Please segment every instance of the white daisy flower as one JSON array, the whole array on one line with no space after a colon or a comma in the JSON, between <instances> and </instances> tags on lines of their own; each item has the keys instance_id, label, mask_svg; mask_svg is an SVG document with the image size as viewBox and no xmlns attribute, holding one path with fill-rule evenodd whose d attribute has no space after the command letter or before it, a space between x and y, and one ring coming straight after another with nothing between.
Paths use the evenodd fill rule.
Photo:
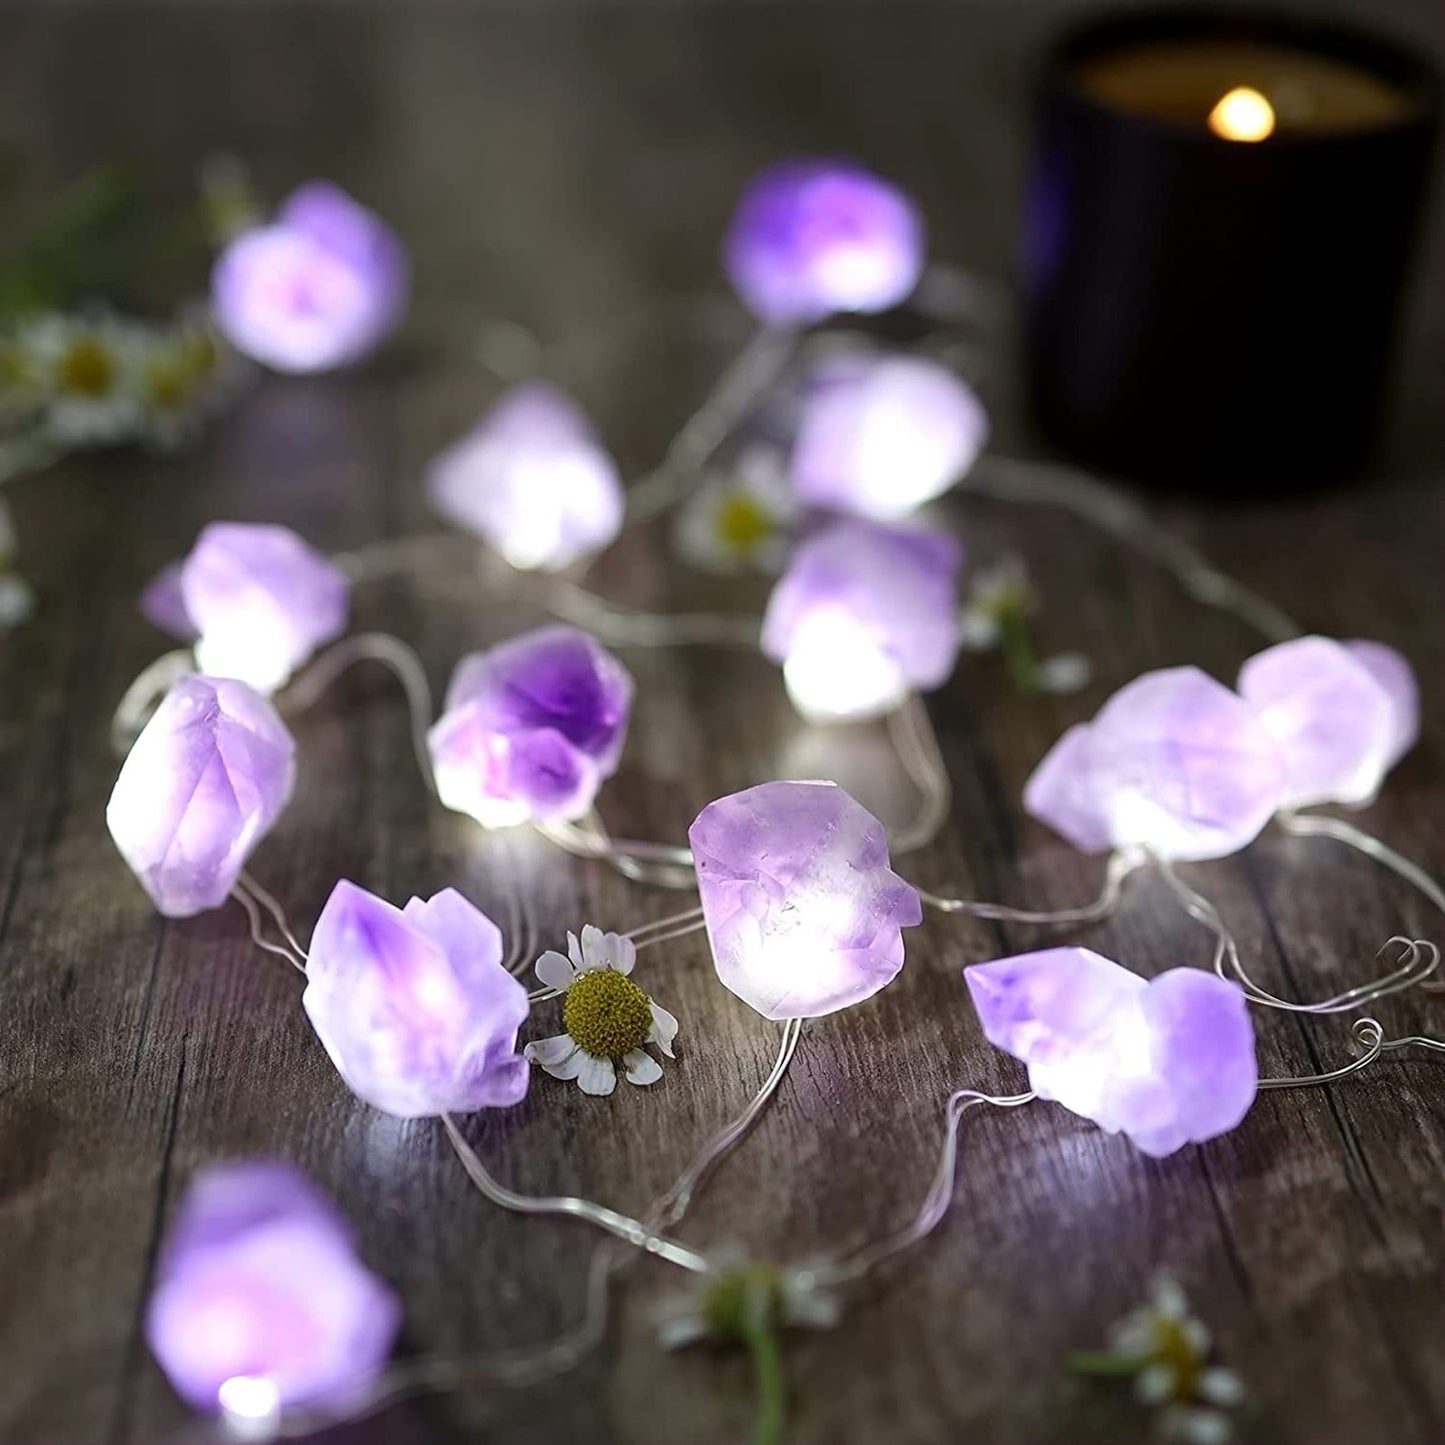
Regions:
<instances>
[{"instance_id":1,"label":"white daisy flower","mask_svg":"<svg viewBox=\"0 0 1445 1445\"><path fill-rule=\"evenodd\" d=\"M194 435L227 386L233 370L229 355L219 344L214 332L203 319L190 318L169 329L148 331L139 349L136 384L142 405L142 427L146 440L160 449L172 449Z\"/></svg>"},{"instance_id":2,"label":"white daisy flower","mask_svg":"<svg viewBox=\"0 0 1445 1445\"><path fill-rule=\"evenodd\" d=\"M565 1080L575 1079L583 1093L608 1096L615 1088L618 1062L629 1083L650 1086L662 1076L662 1067L643 1047L650 1043L671 1059L678 1026L675 1016L654 1003L631 979L637 951L631 939L587 925L578 936L568 933L568 955L549 950L539 958L534 970L541 983L563 997L563 1034L527 1044L523 1054L553 1076Z\"/></svg>"},{"instance_id":3,"label":"white daisy flower","mask_svg":"<svg viewBox=\"0 0 1445 1445\"><path fill-rule=\"evenodd\" d=\"M843 1313L837 1297L820 1286L813 1271L807 1268L783 1268L769 1263L751 1260L740 1250L721 1250L695 1292L668 1305L659 1323L659 1342L667 1349L681 1348L700 1342L738 1342L758 1327L824 1329L835 1326Z\"/></svg>"},{"instance_id":4,"label":"white daisy flower","mask_svg":"<svg viewBox=\"0 0 1445 1445\"><path fill-rule=\"evenodd\" d=\"M1208 1363L1211 1346L1210 1333L1203 1323L1190 1314L1183 1290L1174 1280L1164 1276L1155 1281L1149 1302L1120 1321L1111 1331L1109 1352L1076 1356L1074 1367L1083 1373L1132 1377L1134 1396L1142 1404L1159 1411L1157 1421L1161 1437L1189 1445L1221 1445L1232 1436L1232 1422L1226 1412L1244 1402L1243 1381L1233 1370Z\"/></svg>"},{"instance_id":5,"label":"white daisy flower","mask_svg":"<svg viewBox=\"0 0 1445 1445\"><path fill-rule=\"evenodd\" d=\"M775 447L759 444L740 453L729 472L710 475L680 510L674 530L675 547L686 560L704 570L725 573L754 569L770 573L780 570L786 558L790 532L799 510L787 473L784 457Z\"/></svg>"},{"instance_id":6,"label":"white daisy flower","mask_svg":"<svg viewBox=\"0 0 1445 1445\"><path fill-rule=\"evenodd\" d=\"M108 317L90 318L49 315L32 322L21 331L18 342L31 359L44 405L46 428L57 443L69 448L108 445L133 439L140 430L143 411L138 385L140 361L145 345L144 329Z\"/></svg>"}]
</instances>

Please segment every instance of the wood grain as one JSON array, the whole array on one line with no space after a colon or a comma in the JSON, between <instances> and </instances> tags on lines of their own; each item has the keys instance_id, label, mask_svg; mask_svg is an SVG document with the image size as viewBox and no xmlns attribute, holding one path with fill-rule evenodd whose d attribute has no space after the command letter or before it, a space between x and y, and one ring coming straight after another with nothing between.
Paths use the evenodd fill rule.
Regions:
<instances>
[{"instance_id":1,"label":"wood grain","mask_svg":"<svg viewBox=\"0 0 1445 1445\"><path fill-rule=\"evenodd\" d=\"M45 594L40 620L0 642L0 1438L31 1445L156 1441L185 1419L138 1333L159 1238L185 1179L205 1160L263 1151L297 1159L338 1196L407 1306L407 1352L477 1353L551 1337L577 1317L592 1238L577 1226L510 1219L475 1198L436 1126L386 1120L347 1094L299 1013L295 977L251 948L236 909L173 924L157 920L109 844L102 815L115 770L105 733L115 699L162 644L132 605L141 583L213 517L279 519L333 549L430 527L418 482L422 462L483 406L497 384L474 359L485 322L515 316L545 336L599 335L574 381L630 472L643 471L728 357L728 340L619 325L664 294L717 288L716 241L736 187L756 164L796 147L857 152L919 193L941 258L1006 276L1024 151L1028 60L1067 5L797 3L779 5L8 7L0 19L0 129L25 150L35 195L113 155L133 159L161 197L184 198L202 156L228 146L276 193L312 173L333 175L393 217L416 246L419 294L407 337L374 365L344 379L262 382L199 450L177 460L119 458L70 463L13 490L26 564ZM789 1341L797 1442L1142 1442L1148 1423L1125 1398L1070 1381L1066 1353L1098 1342L1161 1266L1178 1273L1252 1393L1242 1437L1285 1445L1445 1439L1445 1373L1438 1344L1445 1285L1445 1068L1400 1058L1337 1090L1268 1095L1231 1136L1156 1162L1050 1106L968 1118L954 1212L933 1240L877 1277L836 1332ZM910 1215L931 1174L950 1087L1016 1088L1021 1071L983 1044L962 994L961 966L1053 935L936 916L915 933L900 981L869 1005L809 1027L773 1112L701 1199L684 1237L795 1256L858 1242ZM1201 613L1161 574L1065 517L961 499L950 506L974 559L1020 550L1042 586L1045 645L1089 652L1097 677L1078 699L1021 698L993 660L969 660L930 705L957 792L946 834L908 867L921 883L1043 908L1091 897L1100 871L1021 815L1022 780L1058 732L1141 668L1192 660L1228 678L1254 643L1238 626ZM1445 868L1441 381L1441 276L1432 264L1412 304L1399 413L1378 480L1331 495L1226 508L1161 501L1169 521L1312 627L1401 646L1425 679L1426 737L1362 821L1430 868ZM402 706L384 678L358 673L298 724L303 783L255 869L308 922L340 875L396 898L455 884L501 919L520 895L546 947L583 919L627 927L678 906L526 835L488 836L429 805L413 769ZM542 1078L519 1109L469 1124L469 1137L508 1183L640 1209L767 1071L776 1033L718 987L696 937L648 958L648 987L684 1021L679 1062L660 1087L598 1103ZM710 797L773 775L835 773L889 821L909 815L910 788L873 729L819 736L793 719L773 670L756 657L703 651L629 654L641 696L624 770L603 795L609 824L635 836L673 839ZM524 1393L478 1391L409 1407L327 1437L338 1442L737 1442L748 1431L750 1383L742 1360L702 1353L663 1357L651 1338L656 1307L681 1281L648 1264L635 1270L604 1349L564 1380ZM1314 995L1363 978L1388 934L1440 931L1419 902L1331 844L1270 837L1239 859L1194 870L1272 986ZM411 640L439 686L456 658L536 618L535 599L444 576L369 588L358 619ZM1208 960L1208 940L1148 877L1089 943L1145 971ZM1344 1058L1345 1024L1261 1017L1265 1070L1305 1072ZM693 600L645 536L598 570L599 587L643 606ZM1002 353L990 382L1002 450L1030 447ZM1381 1008L1387 1031L1442 1031L1441 1003L1419 994ZM1395 23L1445 54L1439 7L1398 0Z\"/></svg>"}]
</instances>

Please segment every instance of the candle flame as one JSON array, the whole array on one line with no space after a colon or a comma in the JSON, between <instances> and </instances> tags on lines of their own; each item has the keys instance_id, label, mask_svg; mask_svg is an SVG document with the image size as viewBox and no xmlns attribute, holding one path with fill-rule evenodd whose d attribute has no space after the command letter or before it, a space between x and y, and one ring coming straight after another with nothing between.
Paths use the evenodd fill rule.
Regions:
<instances>
[{"instance_id":1,"label":"candle flame","mask_svg":"<svg viewBox=\"0 0 1445 1445\"><path fill-rule=\"evenodd\" d=\"M1242 86L1230 90L1219 100L1209 115L1209 126L1216 135L1232 141L1257 142L1267 138L1275 129L1275 111L1265 96L1253 88Z\"/></svg>"}]
</instances>

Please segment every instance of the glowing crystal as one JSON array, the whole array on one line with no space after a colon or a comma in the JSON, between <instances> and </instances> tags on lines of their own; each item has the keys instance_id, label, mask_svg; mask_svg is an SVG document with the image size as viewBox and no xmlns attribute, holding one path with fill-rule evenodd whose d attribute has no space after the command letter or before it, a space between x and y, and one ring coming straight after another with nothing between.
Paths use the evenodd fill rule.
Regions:
<instances>
[{"instance_id":1,"label":"glowing crystal","mask_svg":"<svg viewBox=\"0 0 1445 1445\"><path fill-rule=\"evenodd\" d=\"M860 521L836 522L800 545L769 599L761 635L765 654L782 664L789 695L804 716L817 721L878 715L898 706L911 690L936 688L950 676L960 643L957 579L962 550L951 536Z\"/></svg>"},{"instance_id":2,"label":"glowing crystal","mask_svg":"<svg viewBox=\"0 0 1445 1445\"><path fill-rule=\"evenodd\" d=\"M814 377L805 398L790 469L798 495L812 505L884 520L899 519L955 485L971 467L987 437L987 417L975 393L950 370L928 359L904 356L856 357L840 358Z\"/></svg>"},{"instance_id":3,"label":"glowing crystal","mask_svg":"<svg viewBox=\"0 0 1445 1445\"><path fill-rule=\"evenodd\" d=\"M530 820L549 822L578 818L588 810L602 781L616 770L624 744L633 691L632 678L619 661L585 632L561 625L540 628L487 651L465 657L454 672L442 715L428 736L438 792L445 806L470 815L485 827L504 827Z\"/></svg>"},{"instance_id":4,"label":"glowing crystal","mask_svg":"<svg viewBox=\"0 0 1445 1445\"><path fill-rule=\"evenodd\" d=\"M1237 1127L1256 1096L1258 1075L1253 1028L1243 991L1234 983L1198 969L1176 968L1148 981L1091 950L1065 946L967 967L963 972L985 1035L994 1045L1028 1064L1030 1088L1113 1133L1124 1132L1143 1152L1158 1157Z\"/></svg>"},{"instance_id":5,"label":"glowing crystal","mask_svg":"<svg viewBox=\"0 0 1445 1445\"><path fill-rule=\"evenodd\" d=\"M606 547L620 531L624 509L623 490L616 466L582 410L563 393L544 383L532 382L509 390L476 427L431 462L426 485L434 508L448 520L487 539L515 568L557 570Z\"/></svg>"},{"instance_id":6,"label":"glowing crystal","mask_svg":"<svg viewBox=\"0 0 1445 1445\"><path fill-rule=\"evenodd\" d=\"M1222 857L1252 842L1280 806L1284 772L1277 744L1247 703L1195 667L1181 667L1144 674L1113 695L1091 723L1072 727L1041 762L1025 786L1025 809L1087 853L1137 845L1176 860Z\"/></svg>"},{"instance_id":7,"label":"glowing crystal","mask_svg":"<svg viewBox=\"0 0 1445 1445\"><path fill-rule=\"evenodd\" d=\"M179 918L222 905L254 848L276 820L291 796L295 771L295 743L270 704L243 682L190 674L174 684L132 746L117 779L107 807L107 824L118 849L162 914Z\"/></svg>"},{"instance_id":8,"label":"glowing crystal","mask_svg":"<svg viewBox=\"0 0 1445 1445\"><path fill-rule=\"evenodd\" d=\"M526 1094L529 1067L516 1049L516 1035L529 1010L526 989L503 966L502 936L495 924L453 889L444 890L426 901L413 897L402 910L345 880L337 883L316 925L308 957L303 1004L321 1041L347 1084L363 1099L387 1113L406 1118L511 1106Z\"/></svg>"},{"instance_id":9,"label":"glowing crystal","mask_svg":"<svg viewBox=\"0 0 1445 1445\"><path fill-rule=\"evenodd\" d=\"M182 1201L159 1261L157 1283L147 1310L145 1328L148 1345L178 1393L198 1409L256 1418L288 1406L340 1409L358 1401L383 1368L400 1325L400 1309L394 1294L356 1258L353 1231L325 1197L295 1168L279 1161L254 1160L211 1166L196 1177Z\"/></svg>"},{"instance_id":10,"label":"glowing crystal","mask_svg":"<svg viewBox=\"0 0 1445 1445\"><path fill-rule=\"evenodd\" d=\"M735 290L753 313L768 325L807 324L837 313L883 311L903 301L917 285L925 260L925 229L916 205L892 184L852 163L818 159L796 159L777 164L754 177L739 202L724 243L724 263Z\"/></svg>"},{"instance_id":11,"label":"glowing crystal","mask_svg":"<svg viewBox=\"0 0 1445 1445\"><path fill-rule=\"evenodd\" d=\"M716 800L700 812L689 833L705 920L718 974L723 984L765 1017L773 1019L812 1017L835 1012L869 997L896 977L905 959L901 928L922 922L921 902L916 890L890 869L886 835L881 824L837 784L822 782L771 782Z\"/></svg>"}]
</instances>

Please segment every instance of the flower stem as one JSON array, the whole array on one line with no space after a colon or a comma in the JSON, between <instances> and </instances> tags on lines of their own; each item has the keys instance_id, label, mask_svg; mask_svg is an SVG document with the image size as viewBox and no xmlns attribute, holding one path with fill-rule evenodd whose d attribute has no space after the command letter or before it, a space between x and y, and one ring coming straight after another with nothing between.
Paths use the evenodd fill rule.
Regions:
<instances>
[{"instance_id":1,"label":"flower stem","mask_svg":"<svg viewBox=\"0 0 1445 1445\"><path fill-rule=\"evenodd\" d=\"M753 1437L754 1445L782 1445L786 1427L786 1382L777 1334L771 1323L764 1319L748 1324L742 1336L752 1357L757 1390L757 1411Z\"/></svg>"},{"instance_id":2,"label":"flower stem","mask_svg":"<svg viewBox=\"0 0 1445 1445\"><path fill-rule=\"evenodd\" d=\"M1039 690L1039 663L1037 653L1032 641L1024 607L1020 605L1011 604L998 609L999 646L1007 669L1016 686L1023 692L1032 693Z\"/></svg>"}]
</instances>

